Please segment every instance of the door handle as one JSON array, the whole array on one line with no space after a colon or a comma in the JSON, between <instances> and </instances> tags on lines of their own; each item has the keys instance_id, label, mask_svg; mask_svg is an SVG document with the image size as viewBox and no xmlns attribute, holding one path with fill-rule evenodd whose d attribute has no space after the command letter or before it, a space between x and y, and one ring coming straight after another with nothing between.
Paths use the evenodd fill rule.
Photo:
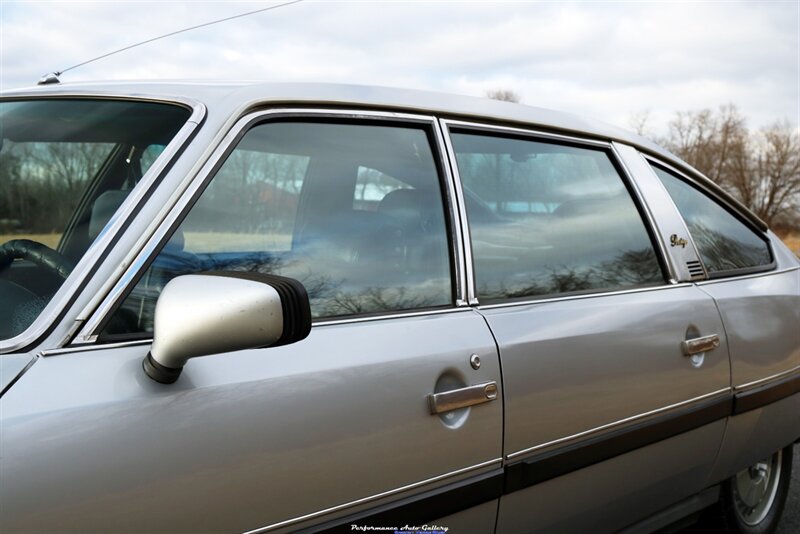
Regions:
<instances>
[{"instance_id":1,"label":"door handle","mask_svg":"<svg viewBox=\"0 0 800 534\"><path fill-rule=\"evenodd\" d=\"M474 385L444 392L431 394L428 395L428 401L431 415L438 414L492 401L498 398L498 390L496 381Z\"/></svg>"},{"instance_id":2,"label":"door handle","mask_svg":"<svg viewBox=\"0 0 800 534\"><path fill-rule=\"evenodd\" d=\"M700 337L689 340L681 341L681 347L684 355L689 356L706 352L712 351L720 346L720 340L718 334L714 334L706 336Z\"/></svg>"}]
</instances>

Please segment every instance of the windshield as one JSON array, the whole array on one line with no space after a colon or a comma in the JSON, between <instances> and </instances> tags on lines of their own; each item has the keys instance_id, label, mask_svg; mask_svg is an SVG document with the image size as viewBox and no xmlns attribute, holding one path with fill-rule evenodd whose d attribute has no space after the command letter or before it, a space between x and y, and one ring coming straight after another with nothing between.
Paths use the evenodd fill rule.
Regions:
<instances>
[{"instance_id":1,"label":"windshield","mask_svg":"<svg viewBox=\"0 0 800 534\"><path fill-rule=\"evenodd\" d=\"M31 325L55 294L94 240L98 237L117 209L191 114L190 110L174 105L134 101L78 99L42 99L32 100L0 101L0 340L16 336Z\"/></svg>"}]
</instances>

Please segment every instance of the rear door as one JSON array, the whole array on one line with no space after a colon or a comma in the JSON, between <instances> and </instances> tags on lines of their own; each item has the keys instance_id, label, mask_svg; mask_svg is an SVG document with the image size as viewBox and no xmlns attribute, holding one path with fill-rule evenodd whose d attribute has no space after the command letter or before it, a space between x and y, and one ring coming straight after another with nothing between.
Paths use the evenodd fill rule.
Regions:
<instances>
[{"instance_id":1,"label":"rear door","mask_svg":"<svg viewBox=\"0 0 800 534\"><path fill-rule=\"evenodd\" d=\"M94 344L46 352L3 398L3 477L2 494L4 531L182 531L267 532L354 525L396 526L434 521L445 515L446 526L490 533L494 528L501 476L502 436L502 386L495 342L482 316L465 305L459 226L452 224L452 183L439 161L440 141L432 118L371 113L287 111L249 115L238 124L93 318L86 338ZM308 339L290 346L214 355L192 361L175 384L164 386L145 377L140 364L149 349L155 301L166 281L180 274L214 270L270 272L301 279L310 293L315 323Z\"/></svg>"},{"instance_id":2,"label":"rear door","mask_svg":"<svg viewBox=\"0 0 800 534\"><path fill-rule=\"evenodd\" d=\"M652 160L651 165L685 219L710 279L698 283L701 289L713 297L720 311L729 341L734 399L733 419L726 435L725 447L715 474L716 478L723 477L764 458L800 437L800 295L800 274L797 261L781 243L702 187L700 182L663 163Z\"/></svg>"},{"instance_id":3,"label":"rear door","mask_svg":"<svg viewBox=\"0 0 800 534\"><path fill-rule=\"evenodd\" d=\"M474 284L473 303L488 322L500 349L505 390L504 452L506 480L498 518L498 532L567 531L609 532L643 518L704 488L719 447L730 404L729 375L725 333L713 300L686 280L688 269L677 273L674 257L661 249L661 233L687 235L676 212L663 229L644 223L653 217L638 200L638 192L624 175L614 149L607 144L458 122L448 122L449 136L460 180L469 228ZM698 339L710 343L704 351L685 349Z\"/></svg>"}]
</instances>

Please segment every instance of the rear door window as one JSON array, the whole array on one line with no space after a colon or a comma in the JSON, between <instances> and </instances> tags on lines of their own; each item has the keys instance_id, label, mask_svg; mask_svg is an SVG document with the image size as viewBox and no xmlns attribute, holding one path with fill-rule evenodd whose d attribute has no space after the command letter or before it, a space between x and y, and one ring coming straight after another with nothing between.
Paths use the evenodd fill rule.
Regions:
<instances>
[{"instance_id":1,"label":"rear door window","mask_svg":"<svg viewBox=\"0 0 800 534\"><path fill-rule=\"evenodd\" d=\"M484 302L569 293L603 291L662 283L664 279L650 236L631 196L607 153L603 150L522 138L508 137L456 130L451 136L461 177L469 222L478 297Z\"/></svg>"}]
</instances>

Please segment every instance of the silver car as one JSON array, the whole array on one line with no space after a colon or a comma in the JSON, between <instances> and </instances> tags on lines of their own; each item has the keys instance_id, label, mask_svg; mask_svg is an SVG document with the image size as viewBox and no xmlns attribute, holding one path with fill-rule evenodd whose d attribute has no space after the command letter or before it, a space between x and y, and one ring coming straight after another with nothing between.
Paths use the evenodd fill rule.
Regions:
<instances>
[{"instance_id":1,"label":"silver car","mask_svg":"<svg viewBox=\"0 0 800 534\"><path fill-rule=\"evenodd\" d=\"M296 531L565 532L657 531L687 517L742 533L769 533L779 522L791 479L792 445L800 436L800 263L763 222L695 170L644 138L582 118L516 104L422 92L340 85L276 84L107 83L46 86L4 93L0 102L0 531L5 532L292 532Z\"/></svg>"}]
</instances>

